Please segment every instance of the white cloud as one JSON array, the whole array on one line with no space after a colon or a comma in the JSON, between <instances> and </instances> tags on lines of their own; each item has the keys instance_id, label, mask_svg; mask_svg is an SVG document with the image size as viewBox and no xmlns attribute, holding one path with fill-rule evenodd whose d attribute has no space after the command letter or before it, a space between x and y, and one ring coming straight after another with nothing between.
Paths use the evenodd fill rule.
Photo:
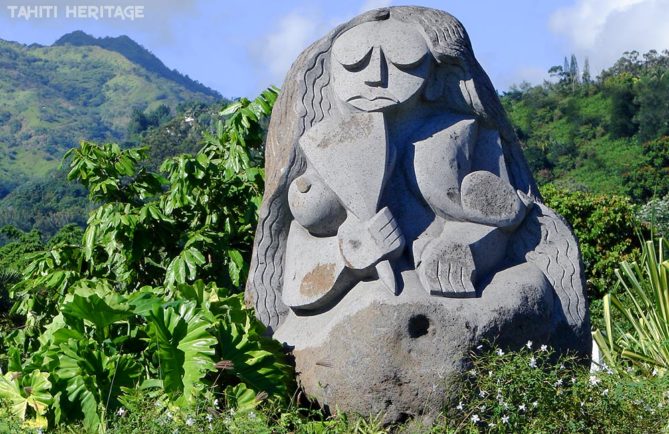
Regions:
<instances>
[{"instance_id":1,"label":"white cloud","mask_svg":"<svg viewBox=\"0 0 669 434\"><path fill-rule=\"evenodd\" d=\"M293 12L281 18L276 29L263 37L253 51L258 59L267 69L262 79L267 83L271 82L277 85L281 85L286 74L292 63L303 50L320 36L321 19Z\"/></svg>"},{"instance_id":2,"label":"white cloud","mask_svg":"<svg viewBox=\"0 0 669 434\"><path fill-rule=\"evenodd\" d=\"M592 72L597 73L602 69L610 66L626 51L636 50L642 53L652 49L660 50L669 49L669 0L577 0L576 5L558 10L551 16L550 23L551 30L567 38L568 48L580 58L589 57Z\"/></svg>"}]
</instances>

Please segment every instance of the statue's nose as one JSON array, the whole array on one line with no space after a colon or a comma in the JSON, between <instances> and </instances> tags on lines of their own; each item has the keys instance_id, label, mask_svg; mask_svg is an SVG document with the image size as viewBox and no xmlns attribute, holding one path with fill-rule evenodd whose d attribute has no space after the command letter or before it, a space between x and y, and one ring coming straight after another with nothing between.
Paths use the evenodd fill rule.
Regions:
<instances>
[{"instance_id":1,"label":"statue's nose","mask_svg":"<svg viewBox=\"0 0 669 434\"><path fill-rule=\"evenodd\" d=\"M365 70L365 84L372 86L383 86L387 84L387 64L384 53L380 47L374 47L368 64Z\"/></svg>"}]
</instances>

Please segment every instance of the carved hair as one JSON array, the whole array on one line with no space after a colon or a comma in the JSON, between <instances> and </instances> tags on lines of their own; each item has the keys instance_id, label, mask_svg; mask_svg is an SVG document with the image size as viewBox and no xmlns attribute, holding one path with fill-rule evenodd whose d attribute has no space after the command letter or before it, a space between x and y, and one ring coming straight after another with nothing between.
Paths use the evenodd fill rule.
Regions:
<instances>
[{"instance_id":1,"label":"carved hair","mask_svg":"<svg viewBox=\"0 0 669 434\"><path fill-rule=\"evenodd\" d=\"M511 184L516 188L537 198L538 192L512 127L506 117L498 97L489 79L475 58L468 35L461 23L449 14L437 10L418 7L393 7L365 13L338 27L306 49L292 65L272 114L266 146L266 187L260 213L249 277L246 290L247 304L255 307L258 318L272 330L278 326L287 312L287 308L281 301L286 241L292 217L288 206L287 193L289 184L306 169L306 163L296 144L305 131L329 116L336 109L330 78L330 54L333 42L344 32L362 23L391 18L407 23L414 23L426 39L437 66L426 87L426 98L435 104L441 104L445 110L452 110L476 116L482 124L499 131Z\"/></svg>"}]
</instances>

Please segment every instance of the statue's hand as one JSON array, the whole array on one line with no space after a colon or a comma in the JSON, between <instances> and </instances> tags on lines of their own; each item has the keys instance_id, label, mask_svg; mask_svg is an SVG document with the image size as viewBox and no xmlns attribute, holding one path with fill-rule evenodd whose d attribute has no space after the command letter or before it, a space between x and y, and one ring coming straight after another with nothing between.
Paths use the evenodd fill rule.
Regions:
<instances>
[{"instance_id":1,"label":"statue's hand","mask_svg":"<svg viewBox=\"0 0 669 434\"><path fill-rule=\"evenodd\" d=\"M476 265L470 245L440 236L427 245L422 256L422 261L419 267L419 277L424 287L430 294L448 297L476 297L476 292L474 286L476 271Z\"/></svg>"},{"instance_id":2,"label":"statue's hand","mask_svg":"<svg viewBox=\"0 0 669 434\"><path fill-rule=\"evenodd\" d=\"M351 215L339 228L338 235L339 248L347 266L353 269L364 269L372 266L383 260L400 254L405 245L405 240L395 218L386 206L368 221L361 221Z\"/></svg>"}]
</instances>

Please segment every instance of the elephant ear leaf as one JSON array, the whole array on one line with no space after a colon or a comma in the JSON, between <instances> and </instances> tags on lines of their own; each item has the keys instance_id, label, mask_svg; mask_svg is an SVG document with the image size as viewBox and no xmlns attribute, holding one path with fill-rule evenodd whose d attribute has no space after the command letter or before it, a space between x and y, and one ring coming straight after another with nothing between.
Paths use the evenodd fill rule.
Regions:
<instances>
[{"instance_id":1,"label":"elephant ear leaf","mask_svg":"<svg viewBox=\"0 0 669 434\"><path fill-rule=\"evenodd\" d=\"M149 336L157 348L157 352L160 362L160 373L165 391L173 396L182 395L186 402L192 402L199 390L198 383L214 367L213 358L215 352L212 347L218 342L208 331L211 325L192 303L185 303L176 307L155 307L147 318L149 325Z\"/></svg>"},{"instance_id":2,"label":"elephant ear leaf","mask_svg":"<svg viewBox=\"0 0 669 434\"><path fill-rule=\"evenodd\" d=\"M101 297L98 293L78 289L75 293L67 297L62 306L61 310L64 315L90 322L95 326L97 330L101 330L116 322L124 320L130 317L132 313L125 301L120 295L110 293Z\"/></svg>"},{"instance_id":3,"label":"elephant ear leaf","mask_svg":"<svg viewBox=\"0 0 669 434\"><path fill-rule=\"evenodd\" d=\"M46 413L53 400L51 393L51 383L49 380L49 374L36 370L21 379L20 373L14 372L9 372L3 376L0 376L0 398L8 403L13 414L30 426L36 428L47 428L48 422L46 418ZM31 409L34 414L34 419L28 417L28 409Z\"/></svg>"}]
</instances>

